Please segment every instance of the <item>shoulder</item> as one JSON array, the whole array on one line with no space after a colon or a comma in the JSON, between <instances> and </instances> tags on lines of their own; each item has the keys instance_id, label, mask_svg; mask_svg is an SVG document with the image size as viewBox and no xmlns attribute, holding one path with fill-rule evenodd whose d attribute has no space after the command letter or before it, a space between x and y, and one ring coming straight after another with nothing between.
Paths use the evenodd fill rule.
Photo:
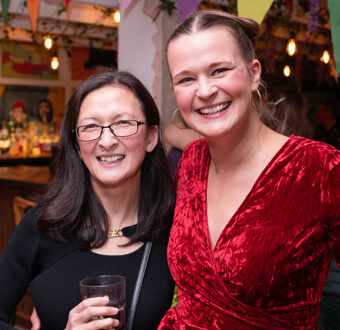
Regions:
<instances>
[{"instance_id":1,"label":"shoulder","mask_svg":"<svg viewBox=\"0 0 340 330\"><path fill-rule=\"evenodd\" d=\"M290 137L288 149L298 154L303 156L308 159L313 159L318 160L322 162L332 159L338 162L340 161L340 151L334 147L326 143L312 140L307 138L295 136L294 135Z\"/></svg>"},{"instance_id":2,"label":"shoulder","mask_svg":"<svg viewBox=\"0 0 340 330\"><path fill-rule=\"evenodd\" d=\"M16 229L16 231L22 232L26 232L31 235L34 236L38 235L38 232L36 224L41 208L39 205L28 210L23 217L19 223Z\"/></svg>"},{"instance_id":3,"label":"shoulder","mask_svg":"<svg viewBox=\"0 0 340 330\"><path fill-rule=\"evenodd\" d=\"M208 141L205 139L201 139L191 143L184 149L182 157L179 163L178 168L176 174L175 181L177 184L180 178L186 182L191 181L196 181L197 177L201 177L202 171L204 174L204 171L210 162L210 154Z\"/></svg>"},{"instance_id":4,"label":"shoulder","mask_svg":"<svg viewBox=\"0 0 340 330\"><path fill-rule=\"evenodd\" d=\"M183 164L191 164L193 167L195 163L200 163L205 159L210 158L209 145L207 140L205 139L201 139L190 143L190 144L186 145L188 146L184 149L181 160Z\"/></svg>"}]
</instances>

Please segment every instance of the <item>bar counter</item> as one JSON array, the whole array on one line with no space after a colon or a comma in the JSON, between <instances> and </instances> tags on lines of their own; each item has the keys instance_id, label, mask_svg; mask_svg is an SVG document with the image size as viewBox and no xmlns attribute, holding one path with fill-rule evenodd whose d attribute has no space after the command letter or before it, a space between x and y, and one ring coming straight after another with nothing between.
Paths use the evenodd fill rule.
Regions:
<instances>
[{"instance_id":1,"label":"bar counter","mask_svg":"<svg viewBox=\"0 0 340 330\"><path fill-rule=\"evenodd\" d=\"M52 152L43 152L38 155L29 154L29 155L21 153L15 154L17 155L12 155L8 153L4 153L0 154L0 166L24 165L41 166L48 166L50 163L52 156Z\"/></svg>"}]
</instances>

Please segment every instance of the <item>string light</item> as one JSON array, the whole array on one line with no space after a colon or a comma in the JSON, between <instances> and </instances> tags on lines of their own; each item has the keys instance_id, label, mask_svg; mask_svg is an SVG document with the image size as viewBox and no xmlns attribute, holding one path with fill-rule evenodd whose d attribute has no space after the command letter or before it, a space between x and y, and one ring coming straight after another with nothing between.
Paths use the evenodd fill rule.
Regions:
<instances>
[{"instance_id":1,"label":"string light","mask_svg":"<svg viewBox=\"0 0 340 330\"><path fill-rule=\"evenodd\" d=\"M120 11L118 10L113 14L113 18L114 22L119 23L120 21Z\"/></svg>"},{"instance_id":2,"label":"string light","mask_svg":"<svg viewBox=\"0 0 340 330\"><path fill-rule=\"evenodd\" d=\"M287 46L286 50L288 55L291 56L292 56L297 53L297 48L295 40L292 38L291 38L288 43Z\"/></svg>"},{"instance_id":3,"label":"string light","mask_svg":"<svg viewBox=\"0 0 340 330\"><path fill-rule=\"evenodd\" d=\"M53 70L57 70L59 67L59 60L57 56L56 55L55 53L55 57L54 55L51 61L51 67Z\"/></svg>"},{"instance_id":4,"label":"string light","mask_svg":"<svg viewBox=\"0 0 340 330\"><path fill-rule=\"evenodd\" d=\"M330 59L330 55L328 51L326 49L323 53L322 57L319 59L326 64L328 64L328 63Z\"/></svg>"},{"instance_id":5,"label":"string light","mask_svg":"<svg viewBox=\"0 0 340 330\"><path fill-rule=\"evenodd\" d=\"M289 66L287 65L286 65L283 70L284 75L287 77L289 77L291 73L291 70Z\"/></svg>"},{"instance_id":6,"label":"string light","mask_svg":"<svg viewBox=\"0 0 340 330\"><path fill-rule=\"evenodd\" d=\"M53 42L50 36L46 36L45 38L44 36L44 47L49 50L50 49L52 48L53 44Z\"/></svg>"}]
</instances>

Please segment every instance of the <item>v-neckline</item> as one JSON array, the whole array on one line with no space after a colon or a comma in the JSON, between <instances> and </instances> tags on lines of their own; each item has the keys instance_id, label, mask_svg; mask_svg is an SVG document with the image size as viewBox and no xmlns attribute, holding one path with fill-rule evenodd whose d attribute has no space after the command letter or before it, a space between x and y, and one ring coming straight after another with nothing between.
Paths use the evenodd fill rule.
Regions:
<instances>
[{"instance_id":1,"label":"v-neckline","mask_svg":"<svg viewBox=\"0 0 340 330\"><path fill-rule=\"evenodd\" d=\"M218 248L221 243L222 236L227 232L228 228L233 226L236 217L240 212L244 205L249 199L258 184L262 179L272 165L287 147L289 146L294 135L290 135L288 138L278 150L271 159L261 172L255 181L253 185L244 199L237 209L226 224L219 235L215 245L214 250L212 247L209 228L207 208L207 191L208 177L211 160L211 156L209 152L208 156L209 158L206 164L204 170L205 173L204 178L205 178L204 183L205 186L203 190L204 192L204 199L203 203L204 211L203 209L204 219L204 230L207 238L210 251L214 254L219 250Z\"/></svg>"}]
</instances>

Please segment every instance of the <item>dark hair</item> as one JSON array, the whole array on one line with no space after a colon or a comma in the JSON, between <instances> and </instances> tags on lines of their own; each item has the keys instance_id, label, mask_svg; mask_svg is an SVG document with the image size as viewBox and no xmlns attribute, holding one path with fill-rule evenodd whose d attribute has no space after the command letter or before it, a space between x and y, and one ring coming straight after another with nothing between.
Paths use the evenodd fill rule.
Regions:
<instances>
[{"instance_id":1,"label":"dark hair","mask_svg":"<svg viewBox=\"0 0 340 330\"><path fill-rule=\"evenodd\" d=\"M284 135L290 135L292 134L309 138L313 138L314 130L308 118L308 107L306 98L300 93L295 90L288 87L282 87L277 89L266 103L265 105L268 109L273 114L274 120L263 121L268 127L275 131Z\"/></svg>"},{"instance_id":2,"label":"dark hair","mask_svg":"<svg viewBox=\"0 0 340 330\"><path fill-rule=\"evenodd\" d=\"M52 104L51 101L45 98L44 99L40 99L37 103L36 110L36 117L39 121L43 121L43 119L40 114L39 111L39 105L42 103L47 103L49 108L49 111L46 118L48 123L52 121L53 121L54 113L54 109Z\"/></svg>"},{"instance_id":3,"label":"dark hair","mask_svg":"<svg viewBox=\"0 0 340 330\"><path fill-rule=\"evenodd\" d=\"M257 40L264 31L260 29L260 25L254 20L247 18L234 16L234 15L221 11L213 10L197 10L189 16L181 23L174 28L167 41L165 48L167 64L169 70L168 55L168 49L170 42L184 35L189 35L194 32L217 28L223 29L231 33L245 62L249 65L257 56L255 50L255 45ZM261 78L259 87L259 91L262 95L260 100L258 92L253 92L252 103L256 109L261 109L262 102L266 97L266 87L265 83ZM259 113L261 119L262 118L271 117L271 113L264 107Z\"/></svg>"},{"instance_id":4,"label":"dark hair","mask_svg":"<svg viewBox=\"0 0 340 330\"><path fill-rule=\"evenodd\" d=\"M45 235L57 240L67 241L71 233L83 241L85 248L101 246L106 240L109 228L107 214L92 187L89 172L79 156L78 151L78 144L73 130L76 125L81 105L85 97L93 91L106 86L122 87L131 91L139 101L148 126L160 126L160 118L157 106L149 92L139 80L128 72L102 72L92 76L80 85L69 100L60 130L60 138L55 166L56 172L53 182L49 186L46 194L42 196L40 202L43 206L38 221L38 228ZM141 185L138 209L138 222L136 234L131 238L130 244L136 241L161 240L169 234L173 215L174 198L171 175L168 166L162 140L161 129L159 129L157 145L152 152L146 153L141 172ZM100 228L104 230L95 230Z\"/></svg>"}]
</instances>

